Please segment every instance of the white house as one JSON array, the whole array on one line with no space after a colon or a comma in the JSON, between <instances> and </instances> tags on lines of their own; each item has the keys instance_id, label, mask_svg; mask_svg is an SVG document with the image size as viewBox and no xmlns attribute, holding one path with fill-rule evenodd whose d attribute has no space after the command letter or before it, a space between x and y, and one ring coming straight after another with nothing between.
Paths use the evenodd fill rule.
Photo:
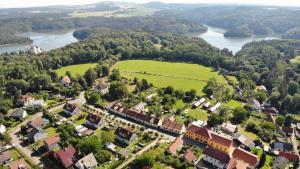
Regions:
<instances>
[{"instance_id":1,"label":"white house","mask_svg":"<svg viewBox=\"0 0 300 169\"><path fill-rule=\"evenodd\" d=\"M6 127L5 126L1 124L0 127L0 134L4 134L6 131Z\"/></svg>"}]
</instances>

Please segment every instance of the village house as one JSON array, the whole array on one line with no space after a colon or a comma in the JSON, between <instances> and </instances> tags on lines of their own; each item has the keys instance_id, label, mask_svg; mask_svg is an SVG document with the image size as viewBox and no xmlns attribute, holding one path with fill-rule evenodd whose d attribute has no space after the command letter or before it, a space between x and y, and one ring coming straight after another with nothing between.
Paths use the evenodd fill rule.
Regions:
<instances>
[{"instance_id":1,"label":"village house","mask_svg":"<svg viewBox=\"0 0 300 169\"><path fill-rule=\"evenodd\" d=\"M25 110L21 108L16 108L18 109L14 109L11 115L10 116L10 117L18 120L22 120L28 115L26 110Z\"/></svg>"},{"instance_id":2,"label":"village house","mask_svg":"<svg viewBox=\"0 0 300 169\"><path fill-rule=\"evenodd\" d=\"M282 130L287 137L291 137L293 133L293 128L289 127L282 127Z\"/></svg>"},{"instance_id":3,"label":"village house","mask_svg":"<svg viewBox=\"0 0 300 169\"><path fill-rule=\"evenodd\" d=\"M287 166L289 162L290 161L286 158L281 156L277 156L274 161L273 164L272 169L285 169Z\"/></svg>"},{"instance_id":4,"label":"village house","mask_svg":"<svg viewBox=\"0 0 300 169\"><path fill-rule=\"evenodd\" d=\"M45 139L47 134L46 133L45 131L39 128L31 128L27 130L27 140L30 142L34 143L40 140L44 140Z\"/></svg>"},{"instance_id":5,"label":"village house","mask_svg":"<svg viewBox=\"0 0 300 169\"><path fill-rule=\"evenodd\" d=\"M31 103L30 106L35 107L44 107L45 105L44 100L42 99L38 100L36 100Z\"/></svg>"},{"instance_id":6,"label":"village house","mask_svg":"<svg viewBox=\"0 0 300 169\"><path fill-rule=\"evenodd\" d=\"M45 140L44 141L45 146L48 151L52 150L57 147L59 146L60 138L59 136L53 136L51 137L50 137Z\"/></svg>"},{"instance_id":7,"label":"village house","mask_svg":"<svg viewBox=\"0 0 300 169\"><path fill-rule=\"evenodd\" d=\"M160 125L161 129L162 129L173 133L180 134L184 133L186 131L185 128L184 124L178 123L180 122L172 121L169 119L165 119L162 123L161 127Z\"/></svg>"},{"instance_id":8,"label":"village house","mask_svg":"<svg viewBox=\"0 0 300 169\"><path fill-rule=\"evenodd\" d=\"M232 154L232 158L236 159L234 160L239 160L246 164L248 166L245 168L255 168L258 162L258 160L257 156L247 151L240 148L235 148Z\"/></svg>"},{"instance_id":9,"label":"village house","mask_svg":"<svg viewBox=\"0 0 300 169\"><path fill-rule=\"evenodd\" d=\"M71 145L69 145L69 146L63 149L62 149L55 153L55 158L61 163L63 167L67 169L68 168L74 165L74 164L78 159L78 158L75 148Z\"/></svg>"},{"instance_id":10,"label":"village house","mask_svg":"<svg viewBox=\"0 0 300 169\"><path fill-rule=\"evenodd\" d=\"M87 155L81 159L76 162L75 165L78 169L94 169L96 168L98 164L96 159L93 153L91 153Z\"/></svg>"},{"instance_id":11,"label":"village house","mask_svg":"<svg viewBox=\"0 0 300 169\"><path fill-rule=\"evenodd\" d=\"M248 166L248 164L240 160L234 159L236 158L231 158L228 164L226 169L249 169Z\"/></svg>"},{"instance_id":12,"label":"village house","mask_svg":"<svg viewBox=\"0 0 300 169\"><path fill-rule=\"evenodd\" d=\"M109 84L103 83L99 83L101 84L96 85L94 88L95 91L101 93L103 95L107 94L109 91Z\"/></svg>"},{"instance_id":13,"label":"village house","mask_svg":"<svg viewBox=\"0 0 300 169\"><path fill-rule=\"evenodd\" d=\"M171 154L174 155L178 154L177 153L177 151L178 151L182 148L183 144L183 140L182 137L177 137L173 143L169 146L167 151Z\"/></svg>"},{"instance_id":14,"label":"village house","mask_svg":"<svg viewBox=\"0 0 300 169\"><path fill-rule=\"evenodd\" d=\"M137 136L133 131L132 129L128 128L126 128L118 127L115 132L116 136L116 139L122 143L129 145L130 144L136 141L137 140Z\"/></svg>"},{"instance_id":15,"label":"village house","mask_svg":"<svg viewBox=\"0 0 300 169\"><path fill-rule=\"evenodd\" d=\"M49 122L47 121L43 118L42 117L38 117L34 119L29 122L27 123L29 124L27 124L29 128L42 128Z\"/></svg>"},{"instance_id":16,"label":"village house","mask_svg":"<svg viewBox=\"0 0 300 169\"><path fill-rule=\"evenodd\" d=\"M71 82L71 80L68 76L64 76L61 80L61 83L65 86L69 86Z\"/></svg>"},{"instance_id":17,"label":"village house","mask_svg":"<svg viewBox=\"0 0 300 169\"><path fill-rule=\"evenodd\" d=\"M211 104L210 102L206 102L203 106L204 109L209 109Z\"/></svg>"},{"instance_id":18,"label":"village house","mask_svg":"<svg viewBox=\"0 0 300 169\"><path fill-rule=\"evenodd\" d=\"M208 109L208 112L212 112L211 113L216 111L217 109L221 107L221 103L218 102L217 104L212 107Z\"/></svg>"},{"instance_id":19,"label":"village house","mask_svg":"<svg viewBox=\"0 0 300 169\"><path fill-rule=\"evenodd\" d=\"M229 152L230 152L233 145L233 140L228 138L226 138L222 136L215 133L211 133L211 139L208 140L207 144L217 149L228 153Z\"/></svg>"},{"instance_id":20,"label":"village house","mask_svg":"<svg viewBox=\"0 0 300 169\"><path fill-rule=\"evenodd\" d=\"M240 146L242 148L246 150L251 150L255 145L253 141L254 140L252 140L244 135L238 133L234 135L233 138L234 143L236 146Z\"/></svg>"},{"instance_id":21,"label":"village house","mask_svg":"<svg viewBox=\"0 0 300 169\"><path fill-rule=\"evenodd\" d=\"M229 163L230 159L230 158L229 154L226 153L213 148L214 147L208 146L207 146L204 151L202 160L210 164L216 168L221 169L222 169L226 168L228 163Z\"/></svg>"},{"instance_id":22,"label":"village house","mask_svg":"<svg viewBox=\"0 0 300 169\"><path fill-rule=\"evenodd\" d=\"M34 97L33 97L29 95L21 95L17 100L17 104L25 107L29 106L35 101Z\"/></svg>"},{"instance_id":23,"label":"village house","mask_svg":"<svg viewBox=\"0 0 300 169\"><path fill-rule=\"evenodd\" d=\"M146 111L145 106L146 108L147 104L148 103L142 102L138 104L133 107L132 109L136 111L141 112Z\"/></svg>"},{"instance_id":24,"label":"village house","mask_svg":"<svg viewBox=\"0 0 300 169\"><path fill-rule=\"evenodd\" d=\"M89 113L87 117L86 125L94 129L101 128L105 125L105 121L103 117L100 116L102 115Z\"/></svg>"},{"instance_id":25,"label":"village house","mask_svg":"<svg viewBox=\"0 0 300 169\"><path fill-rule=\"evenodd\" d=\"M296 154L292 152L282 152L280 151L278 155L278 156L287 158L290 162L294 163L298 161L297 160L299 159L299 156Z\"/></svg>"},{"instance_id":26,"label":"village house","mask_svg":"<svg viewBox=\"0 0 300 169\"><path fill-rule=\"evenodd\" d=\"M11 160L12 162L12 159L11 154L9 150L6 151L0 154L0 165L3 165L9 163Z\"/></svg>"},{"instance_id":27,"label":"village house","mask_svg":"<svg viewBox=\"0 0 300 169\"><path fill-rule=\"evenodd\" d=\"M204 98L200 98L202 99L198 100L192 104L192 108L194 108L194 109L198 107L206 101L206 99Z\"/></svg>"},{"instance_id":28,"label":"village house","mask_svg":"<svg viewBox=\"0 0 300 169\"><path fill-rule=\"evenodd\" d=\"M236 133L238 129L237 130L237 126L232 124L228 122L224 122L221 127L221 128L225 133L232 134Z\"/></svg>"},{"instance_id":29,"label":"village house","mask_svg":"<svg viewBox=\"0 0 300 169\"><path fill-rule=\"evenodd\" d=\"M211 140L211 135L209 130L205 127L199 127L195 125L190 125L187 129L187 133L186 131L185 136L196 141L203 142L203 143L207 143L210 138Z\"/></svg>"},{"instance_id":30,"label":"village house","mask_svg":"<svg viewBox=\"0 0 300 169\"><path fill-rule=\"evenodd\" d=\"M5 126L1 124L0 127L0 135L3 135L6 131L6 127Z\"/></svg>"},{"instance_id":31,"label":"village house","mask_svg":"<svg viewBox=\"0 0 300 169\"><path fill-rule=\"evenodd\" d=\"M15 161L10 164L10 169L30 169L31 168L27 162L23 159L22 159Z\"/></svg>"},{"instance_id":32,"label":"village house","mask_svg":"<svg viewBox=\"0 0 300 169\"><path fill-rule=\"evenodd\" d=\"M194 164L198 159L190 149L189 149L184 153L183 158L190 163Z\"/></svg>"},{"instance_id":33,"label":"village house","mask_svg":"<svg viewBox=\"0 0 300 169\"><path fill-rule=\"evenodd\" d=\"M274 143L273 141L272 148L273 146L273 151L276 151L289 152L293 151L293 146L292 144L287 142L275 141Z\"/></svg>"},{"instance_id":34,"label":"village house","mask_svg":"<svg viewBox=\"0 0 300 169\"><path fill-rule=\"evenodd\" d=\"M79 114L80 113L80 109L77 105L69 103L66 103L63 108L65 113L70 116L74 115L75 114Z\"/></svg>"}]
</instances>

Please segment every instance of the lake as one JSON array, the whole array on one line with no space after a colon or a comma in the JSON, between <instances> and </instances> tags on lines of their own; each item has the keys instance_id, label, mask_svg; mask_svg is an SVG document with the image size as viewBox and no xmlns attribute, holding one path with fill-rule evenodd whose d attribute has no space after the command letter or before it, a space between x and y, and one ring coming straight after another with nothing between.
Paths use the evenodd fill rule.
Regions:
<instances>
[{"instance_id":1,"label":"lake","mask_svg":"<svg viewBox=\"0 0 300 169\"><path fill-rule=\"evenodd\" d=\"M243 37L244 38L238 37L224 37L224 32L225 34L226 30L218 28L207 26L208 27L208 31L198 36L202 38L212 45L221 49L226 48L227 48L233 52L234 54L238 52L242 47L245 44L249 42L256 41L264 40L279 39L279 37L265 36L261 36Z\"/></svg>"},{"instance_id":2,"label":"lake","mask_svg":"<svg viewBox=\"0 0 300 169\"><path fill-rule=\"evenodd\" d=\"M31 38L33 40L33 44L43 49L43 51L48 51L57 48L59 48L71 43L79 41L74 37L73 36L73 30L67 30L69 31L49 32L44 33L30 32L21 34L22 36L26 36ZM27 45L25 44L10 44L6 45L1 45L0 48L0 53L11 52L16 52L20 50L24 50Z\"/></svg>"}]
</instances>

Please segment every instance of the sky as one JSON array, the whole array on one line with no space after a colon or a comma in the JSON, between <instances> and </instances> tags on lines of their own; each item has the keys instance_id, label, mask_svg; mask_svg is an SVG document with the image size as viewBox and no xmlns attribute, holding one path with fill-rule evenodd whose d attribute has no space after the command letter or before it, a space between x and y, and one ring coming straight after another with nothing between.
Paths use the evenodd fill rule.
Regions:
<instances>
[{"instance_id":1,"label":"sky","mask_svg":"<svg viewBox=\"0 0 300 169\"><path fill-rule=\"evenodd\" d=\"M133 2L142 3L154 1L158 1L156 0L0 0L0 8L13 8L28 7L41 6L62 5L74 5L89 4L104 1L120 1ZM300 0L159 0L166 3L203 3L207 4L212 3L233 4L247 4L264 5L285 6L300 6Z\"/></svg>"}]
</instances>

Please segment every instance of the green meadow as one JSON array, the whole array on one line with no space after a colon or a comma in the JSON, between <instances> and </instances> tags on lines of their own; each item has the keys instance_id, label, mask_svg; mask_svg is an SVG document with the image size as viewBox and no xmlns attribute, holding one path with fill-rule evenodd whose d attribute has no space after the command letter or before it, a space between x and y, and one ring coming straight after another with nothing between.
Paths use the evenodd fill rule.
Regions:
<instances>
[{"instance_id":1,"label":"green meadow","mask_svg":"<svg viewBox=\"0 0 300 169\"><path fill-rule=\"evenodd\" d=\"M59 76L63 76L65 75L67 71L71 72L71 75L74 76L79 75L83 75L89 68L93 68L96 67L97 64L95 63L87 63L89 64L84 64L72 65L60 68L60 69L55 70L55 71L58 75Z\"/></svg>"}]
</instances>

